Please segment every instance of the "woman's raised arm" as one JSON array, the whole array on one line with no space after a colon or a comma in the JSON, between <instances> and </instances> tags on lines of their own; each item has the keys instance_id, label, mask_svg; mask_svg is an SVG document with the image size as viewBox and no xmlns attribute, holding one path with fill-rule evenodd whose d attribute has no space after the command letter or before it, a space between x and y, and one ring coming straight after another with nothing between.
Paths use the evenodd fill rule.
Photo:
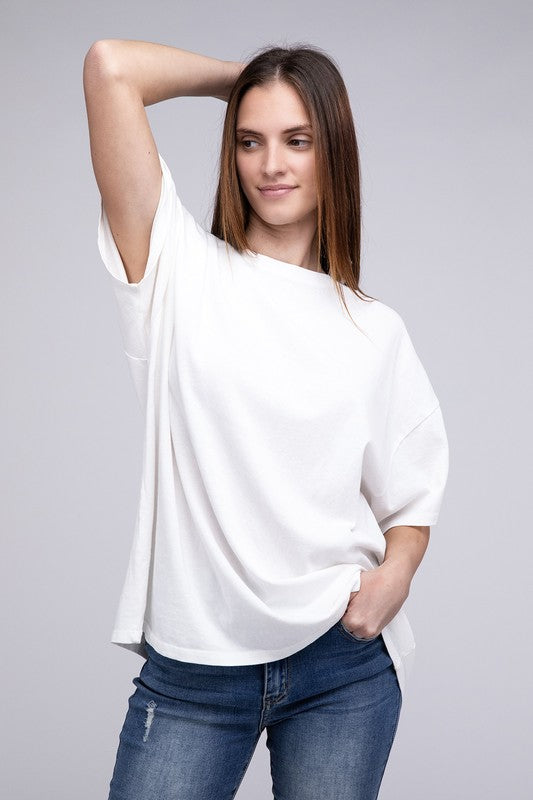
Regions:
<instances>
[{"instance_id":1,"label":"woman's raised arm","mask_svg":"<svg viewBox=\"0 0 533 800\"><path fill-rule=\"evenodd\" d=\"M83 82L88 119L91 154L95 176L112 232L130 283L138 283L143 277L148 255L151 229L161 190L161 172L157 149L145 110L146 106L178 96L212 96L225 100L244 64L217 59L170 46L140 41L110 39L95 41L86 54L83 69Z\"/></svg>"}]
</instances>

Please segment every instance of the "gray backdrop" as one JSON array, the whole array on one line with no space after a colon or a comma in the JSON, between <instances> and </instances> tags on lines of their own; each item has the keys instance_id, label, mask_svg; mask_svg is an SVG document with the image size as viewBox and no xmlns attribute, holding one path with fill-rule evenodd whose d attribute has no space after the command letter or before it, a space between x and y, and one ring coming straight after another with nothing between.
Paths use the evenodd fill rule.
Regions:
<instances>
[{"instance_id":1,"label":"gray backdrop","mask_svg":"<svg viewBox=\"0 0 533 800\"><path fill-rule=\"evenodd\" d=\"M113 298L96 243L99 196L91 167L82 86L82 62L89 45L98 38L133 38L165 43L229 60L246 60L258 46L306 41L320 45L338 61L349 89L361 150L364 201L363 288L401 313L440 399L449 434L451 463L446 499L406 606L417 640L417 658L379 800L525 799L531 743L531 532L527 523L531 497L531 327L532 109L531 96L533 7L530 2L354 0L296 3L202 2L37 2L2 0L1 9L3 275L1 295L2 393L2 560L3 620L1 790L9 800L92 800L106 798L120 730L142 658L108 642L132 537L141 461L141 419L122 349ZM158 147L172 170L182 200L204 226L210 225L224 103L214 98L171 100L148 109ZM268 756L263 736L237 796L243 800L271 798Z\"/></svg>"}]
</instances>

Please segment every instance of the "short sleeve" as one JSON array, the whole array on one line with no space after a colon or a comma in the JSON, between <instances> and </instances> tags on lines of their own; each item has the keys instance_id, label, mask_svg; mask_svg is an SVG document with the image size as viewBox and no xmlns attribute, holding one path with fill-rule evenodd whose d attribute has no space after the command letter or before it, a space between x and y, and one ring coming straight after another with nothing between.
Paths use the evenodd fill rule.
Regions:
<instances>
[{"instance_id":1,"label":"short sleeve","mask_svg":"<svg viewBox=\"0 0 533 800\"><path fill-rule=\"evenodd\" d=\"M142 405L145 397L147 369L147 362L150 356L151 334L155 323L167 305L170 310L169 286L178 284L176 273L181 267L183 272L204 260L210 234L200 226L180 200L170 171L162 156L158 153L162 174L160 195L152 225L147 262L143 278L137 283L129 283L120 254L114 239L106 212L101 200L98 227L98 248L110 280L118 311L118 318L124 349L128 359L133 380ZM187 287L178 286L177 290L183 289Z\"/></svg>"},{"instance_id":2,"label":"short sleeve","mask_svg":"<svg viewBox=\"0 0 533 800\"><path fill-rule=\"evenodd\" d=\"M378 494L369 494L370 505L383 534L391 527L400 525L429 526L437 523L447 480L449 465L449 447L441 408L439 404L431 413L408 433L397 446L384 466L387 474L384 483L383 491Z\"/></svg>"},{"instance_id":3,"label":"short sleeve","mask_svg":"<svg viewBox=\"0 0 533 800\"><path fill-rule=\"evenodd\" d=\"M175 216L173 206L175 190L169 170L161 156L159 156L162 173L161 191L152 226L147 263L143 277L138 283L129 283L120 254L115 242L107 215L101 200L98 228L98 246L101 257L107 270L118 307L120 328L126 353L135 358L147 358L147 339L154 302L156 285L164 278L162 266L163 255L168 248L170 228Z\"/></svg>"},{"instance_id":4,"label":"short sleeve","mask_svg":"<svg viewBox=\"0 0 533 800\"><path fill-rule=\"evenodd\" d=\"M441 406L425 369L420 360L404 324L400 321L388 358L379 392L380 398L375 404L371 433L363 457L360 488L384 534L390 527L401 525L430 526L437 522L444 494L449 468L449 447Z\"/></svg>"}]
</instances>

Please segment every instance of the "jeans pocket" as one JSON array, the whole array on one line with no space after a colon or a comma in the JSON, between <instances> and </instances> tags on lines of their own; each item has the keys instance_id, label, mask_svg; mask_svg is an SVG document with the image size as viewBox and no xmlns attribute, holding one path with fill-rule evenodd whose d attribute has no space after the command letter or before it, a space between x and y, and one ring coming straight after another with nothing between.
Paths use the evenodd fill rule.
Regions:
<instances>
[{"instance_id":1,"label":"jeans pocket","mask_svg":"<svg viewBox=\"0 0 533 800\"><path fill-rule=\"evenodd\" d=\"M380 633L373 637L367 638L360 637L348 630L340 619L337 624L340 631L346 635L349 638L357 642L368 643L372 642L379 638Z\"/></svg>"}]
</instances>

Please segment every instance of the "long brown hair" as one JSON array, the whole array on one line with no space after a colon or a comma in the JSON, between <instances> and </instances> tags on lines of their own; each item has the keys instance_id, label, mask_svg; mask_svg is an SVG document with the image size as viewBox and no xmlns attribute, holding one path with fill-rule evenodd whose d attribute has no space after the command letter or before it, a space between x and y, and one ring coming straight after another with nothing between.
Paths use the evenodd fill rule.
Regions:
<instances>
[{"instance_id":1,"label":"long brown hair","mask_svg":"<svg viewBox=\"0 0 533 800\"><path fill-rule=\"evenodd\" d=\"M245 66L235 81L228 98L222 137L218 185L215 200L211 232L241 253L249 248L245 232L249 219L250 207L239 181L236 165L236 124L239 105L246 91L255 86L263 86L275 81L282 81L295 89L309 113L314 136L316 154L317 216L317 260L334 281L339 296L348 312L342 286L347 286L363 299L375 300L359 287L361 244L361 200L359 154L353 118L346 86L336 64L320 47L307 44L290 46L268 46L261 48Z\"/></svg>"}]
</instances>

